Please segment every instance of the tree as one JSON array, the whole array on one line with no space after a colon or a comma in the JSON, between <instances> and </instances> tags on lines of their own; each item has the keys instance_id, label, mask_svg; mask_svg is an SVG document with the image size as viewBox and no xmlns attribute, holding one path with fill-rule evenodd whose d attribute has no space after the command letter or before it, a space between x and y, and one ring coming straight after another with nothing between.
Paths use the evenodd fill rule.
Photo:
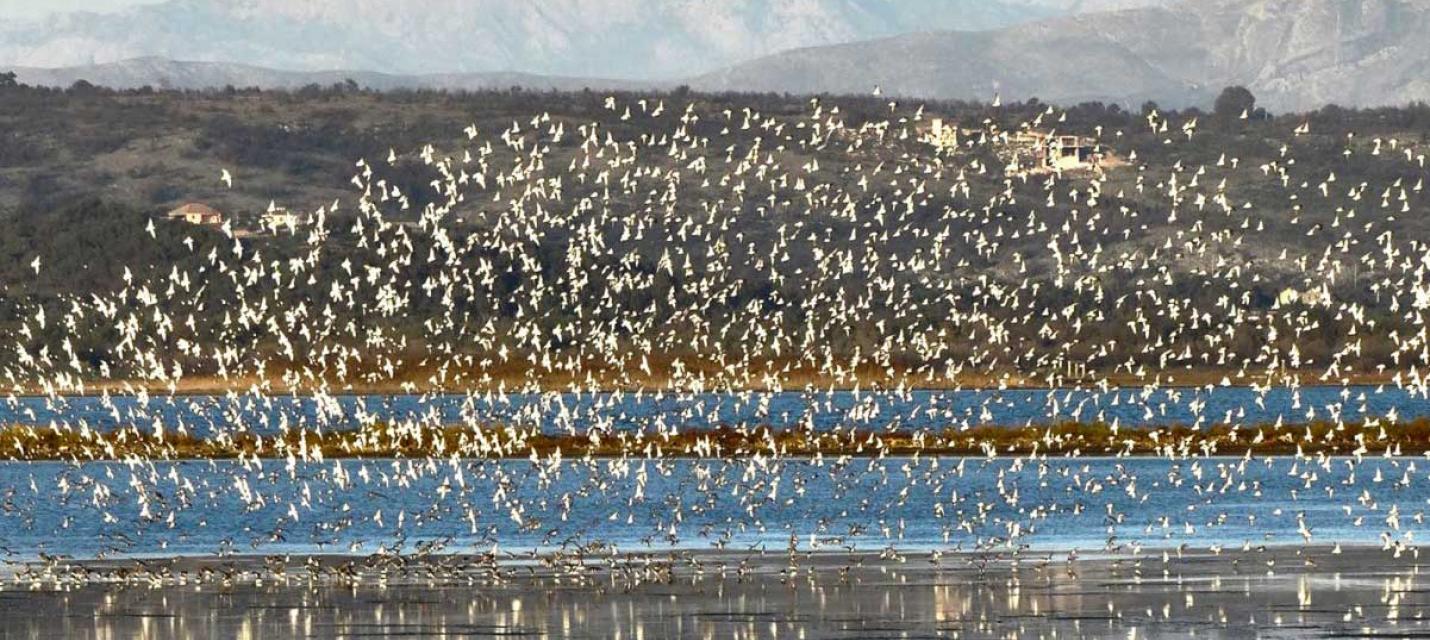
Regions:
<instances>
[{"instance_id":1,"label":"tree","mask_svg":"<svg viewBox=\"0 0 1430 640\"><path fill-rule=\"evenodd\" d=\"M0 88L8 88L18 86L17 76L15 72L11 71L9 72L0 73Z\"/></svg>"},{"instance_id":2,"label":"tree","mask_svg":"<svg viewBox=\"0 0 1430 640\"><path fill-rule=\"evenodd\" d=\"M90 82L84 79L77 80L69 87L68 92L74 95L92 95L97 91L97 87Z\"/></svg>"},{"instance_id":3,"label":"tree","mask_svg":"<svg viewBox=\"0 0 1430 640\"><path fill-rule=\"evenodd\" d=\"M1214 112L1217 117L1225 119L1233 119L1240 118L1244 112L1248 114L1255 108L1255 98L1251 91L1240 85L1226 87L1214 102Z\"/></svg>"}]
</instances>

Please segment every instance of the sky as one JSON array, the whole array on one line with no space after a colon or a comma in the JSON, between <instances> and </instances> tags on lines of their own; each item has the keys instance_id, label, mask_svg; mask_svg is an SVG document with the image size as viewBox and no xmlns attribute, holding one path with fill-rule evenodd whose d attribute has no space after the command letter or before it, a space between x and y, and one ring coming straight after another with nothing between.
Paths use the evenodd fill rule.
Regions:
<instances>
[{"instance_id":1,"label":"sky","mask_svg":"<svg viewBox=\"0 0 1430 640\"><path fill-rule=\"evenodd\" d=\"M0 0L0 22L13 19L25 20L43 17L52 13L62 13L83 10L104 13L142 4L153 4L162 0Z\"/></svg>"}]
</instances>

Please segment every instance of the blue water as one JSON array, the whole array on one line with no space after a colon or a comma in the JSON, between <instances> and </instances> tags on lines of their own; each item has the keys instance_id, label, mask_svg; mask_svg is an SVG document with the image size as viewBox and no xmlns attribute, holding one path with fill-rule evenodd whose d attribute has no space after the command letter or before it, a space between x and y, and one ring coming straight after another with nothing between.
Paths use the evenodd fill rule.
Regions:
<instances>
[{"instance_id":1,"label":"blue water","mask_svg":"<svg viewBox=\"0 0 1430 640\"><path fill-rule=\"evenodd\" d=\"M1299 522L1304 522L1313 544L1382 542L1382 538L1412 544L1425 535L1420 518L1430 499L1430 467L1424 460L1335 458L1319 461L1284 459L1211 458L1191 460L1094 458L1039 461L961 458L754 461L685 460L655 461L342 461L319 463L264 462L261 469L235 462L105 463L0 463L0 553L10 559L34 558L41 552L79 557L235 553L372 553L381 546L410 552L434 543L445 552L549 550L577 544L604 543L625 551L726 548L807 549L1008 549L1014 546L1095 552L1135 546L1146 548L1303 544Z\"/></svg>"},{"instance_id":2,"label":"blue water","mask_svg":"<svg viewBox=\"0 0 1430 640\"><path fill-rule=\"evenodd\" d=\"M345 429L373 420L416 421L430 424L495 423L538 426L549 432L584 433L590 429L617 430L704 427L719 425L769 425L783 427L804 424L820 431L840 427L944 428L985 424L1020 425L1070 420L1100 420L1121 425L1304 422L1309 418L1334 420L1384 416L1393 408L1401 419L1430 415L1430 397L1398 387L1363 387L1248 388L1232 387L1142 390L1006 390L916 391L902 394L838 391L830 393L644 394L512 394L353 396L273 396L249 394L222 396L87 397L10 397L0 402L0 424L58 425L102 429L131 424L149 430L156 424L202 436L217 429L272 432L285 428Z\"/></svg>"},{"instance_id":3,"label":"blue water","mask_svg":"<svg viewBox=\"0 0 1430 640\"><path fill-rule=\"evenodd\" d=\"M386 547L411 552L430 544L451 552L548 550L593 542L633 551L678 548L798 548L1084 549L1303 543L1302 522L1315 544L1415 542L1429 495L1430 463L1405 459L1300 461L1287 457L1269 460L1063 459L1034 463L1000 459L790 460L548 461L359 461L238 463L231 461L64 463L0 462L0 558L35 558L40 552L78 557L234 553L370 553ZM1122 425L1296 422L1396 415L1402 419L1430 415L1430 398L1392 387L1116 390L924 391L906 393L599 394L270 397L234 394L229 396L13 398L0 402L0 422L110 429L118 425L183 429L200 436L217 430L344 429L377 419L436 424L502 422L564 432L765 424L816 428L940 428L982 424L1019 425L1072 419L1114 422Z\"/></svg>"}]
</instances>

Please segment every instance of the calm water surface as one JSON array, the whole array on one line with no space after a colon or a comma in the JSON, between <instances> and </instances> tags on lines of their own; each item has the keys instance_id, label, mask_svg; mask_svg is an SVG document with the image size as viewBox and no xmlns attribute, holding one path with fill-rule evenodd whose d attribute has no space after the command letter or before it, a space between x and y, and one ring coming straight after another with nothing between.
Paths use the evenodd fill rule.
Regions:
<instances>
[{"instance_id":1,"label":"calm water surface","mask_svg":"<svg viewBox=\"0 0 1430 640\"><path fill-rule=\"evenodd\" d=\"M3 508L0 512L0 553L25 559L43 553L77 556L308 552L371 553L380 549L524 552L598 543L629 551L658 551L676 548L797 548L1006 549L1016 546L1079 550L1301 544L1306 530L1315 544L1400 542L1411 546L1423 535L1422 516L1430 496L1430 464L1412 459L1321 460L1212 458L1193 460L1095 458L1039 461L961 458L880 460L706 461L430 461L358 460L285 464L281 459L247 466L235 462L97 463L0 463Z\"/></svg>"},{"instance_id":2,"label":"calm water surface","mask_svg":"<svg viewBox=\"0 0 1430 640\"><path fill-rule=\"evenodd\" d=\"M1416 544L1430 492L1430 461L1411 459L1285 459L1059 459L1037 462L997 459L571 461L381 460L242 464L231 461L63 463L0 462L0 558L32 558L43 552L79 557L301 552L370 553L380 549L519 552L596 544L634 551L678 548L981 549L1017 547L1088 550L1297 544L1304 543ZM830 393L510 395L279 397L232 396L17 398L0 401L0 422L105 429L127 424L210 433L218 430L341 429L377 419L428 423L513 422L559 432L748 424L811 425L815 428L916 428L1097 419L1126 425L1288 422L1393 415L1403 418L1430 415L1428 398L1394 387L1229 388L1144 391L923 391L906 394Z\"/></svg>"}]
</instances>

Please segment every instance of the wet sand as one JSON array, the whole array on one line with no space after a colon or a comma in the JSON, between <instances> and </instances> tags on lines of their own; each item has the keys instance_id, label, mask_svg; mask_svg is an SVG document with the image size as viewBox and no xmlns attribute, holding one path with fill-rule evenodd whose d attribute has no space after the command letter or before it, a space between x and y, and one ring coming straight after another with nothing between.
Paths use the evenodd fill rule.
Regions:
<instances>
[{"instance_id":1,"label":"wet sand","mask_svg":"<svg viewBox=\"0 0 1430 640\"><path fill-rule=\"evenodd\" d=\"M326 557L194 559L35 564L10 567L0 592L0 638L569 637L602 638L802 638L1337 637L1430 637L1430 594L1421 577L1430 558L1360 547L1333 556L1328 548L1285 548L1207 553L1069 559L1066 554L1024 554L1016 558L985 554L878 556L703 553L610 558L546 556L537 560L444 556L424 560Z\"/></svg>"}]
</instances>

